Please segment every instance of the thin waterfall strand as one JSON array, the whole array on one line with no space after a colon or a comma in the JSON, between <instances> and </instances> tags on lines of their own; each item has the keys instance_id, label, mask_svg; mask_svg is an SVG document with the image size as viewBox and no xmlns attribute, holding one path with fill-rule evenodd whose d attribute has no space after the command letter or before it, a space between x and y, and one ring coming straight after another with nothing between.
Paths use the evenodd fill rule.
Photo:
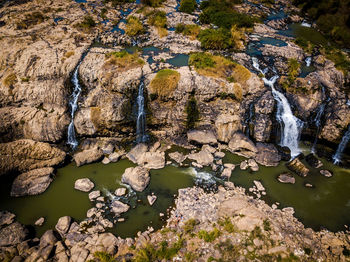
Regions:
<instances>
[{"instance_id":1,"label":"thin waterfall strand","mask_svg":"<svg viewBox=\"0 0 350 262\"><path fill-rule=\"evenodd\" d=\"M138 109L137 119L136 132L137 138L136 136L136 141L137 143L141 143L146 142L147 138L145 131L146 127L146 122L144 106L144 84L142 80L139 86L137 101Z\"/></svg>"},{"instance_id":2,"label":"thin waterfall strand","mask_svg":"<svg viewBox=\"0 0 350 262\"><path fill-rule=\"evenodd\" d=\"M335 164L339 164L341 161L342 154L346 147L350 139L350 124L348 128L348 129L345 133L339 145L338 146L337 150L334 156L333 157L333 163Z\"/></svg>"}]
</instances>

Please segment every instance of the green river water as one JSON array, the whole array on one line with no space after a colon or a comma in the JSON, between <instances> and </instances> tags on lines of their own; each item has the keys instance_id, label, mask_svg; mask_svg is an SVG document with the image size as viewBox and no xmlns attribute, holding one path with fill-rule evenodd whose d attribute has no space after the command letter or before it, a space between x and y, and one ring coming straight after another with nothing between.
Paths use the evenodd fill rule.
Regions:
<instances>
[{"instance_id":1,"label":"green river water","mask_svg":"<svg viewBox=\"0 0 350 262\"><path fill-rule=\"evenodd\" d=\"M350 171L333 165L322 158L325 168L331 170L335 175L329 179L317 173L320 171L311 168L311 175L305 178L295 175L296 181L295 185L279 183L275 178L281 173L287 171L284 161L277 167L266 167L260 166L259 172L241 171L238 166L233 172L230 180L236 184L246 188L252 187L254 180L260 180L266 189L267 195L262 198L269 204L280 202L280 208L290 206L294 207L297 217L308 227L318 229L325 227L333 231L343 230L345 225L350 225ZM122 160L116 163L107 164L97 163L87 165L77 168L73 162L64 167L57 170L56 178L47 191L40 195L27 197L13 198L9 196L11 181L2 181L0 185L0 209L14 212L21 223L32 225L42 215L46 220L42 227L35 227L38 235L55 226L59 217L66 215L72 216L75 220L80 221L86 217L86 211L93 206L88 197L88 193L84 193L74 189L74 183L77 179L86 177L91 179L95 184L95 189L101 190L103 195L107 195L119 187L121 177L125 169L135 165L127 160ZM173 205L178 189L193 186L198 180L195 175L203 174L210 179L209 171L201 173L196 171L192 168L186 168L170 165L162 169L151 171L151 182L144 192L135 194L126 201L133 207L122 216L127 220L118 224L110 231L122 237L134 236L138 231L147 229L148 225L158 229L164 224L165 218L160 218L159 213L166 213L167 208ZM228 152L222 162L238 164L244 159ZM152 191L159 197L153 206L149 205L146 198ZM303 185L310 182L315 188L308 188Z\"/></svg>"}]
</instances>

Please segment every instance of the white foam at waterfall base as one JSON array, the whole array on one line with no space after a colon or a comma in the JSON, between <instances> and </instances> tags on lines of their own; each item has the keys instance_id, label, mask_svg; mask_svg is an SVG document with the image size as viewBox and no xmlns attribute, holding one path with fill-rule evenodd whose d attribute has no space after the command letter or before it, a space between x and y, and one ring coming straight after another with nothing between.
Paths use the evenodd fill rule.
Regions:
<instances>
[{"instance_id":1,"label":"white foam at waterfall base","mask_svg":"<svg viewBox=\"0 0 350 262\"><path fill-rule=\"evenodd\" d=\"M219 180L215 176L207 172L198 172L195 168L191 167L183 171L185 172L193 177L194 177L196 184L203 184L211 186L216 184L216 180Z\"/></svg>"},{"instance_id":2,"label":"white foam at waterfall base","mask_svg":"<svg viewBox=\"0 0 350 262\"><path fill-rule=\"evenodd\" d=\"M264 84L271 88L273 96L277 102L277 110L276 117L281 126L281 138L280 145L285 146L289 148L291 152L291 157L294 158L299 155L301 151L298 144L301 131L303 126L303 122L299 119L293 115L291 108L287 99L283 94L275 89L274 85L279 76L275 75L270 79L263 77ZM257 58L253 57L252 59L254 68L261 73L265 75L261 69Z\"/></svg>"},{"instance_id":3,"label":"white foam at waterfall base","mask_svg":"<svg viewBox=\"0 0 350 262\"><path fill-rule=\"evenodd\" d=\"M309 27L310 29L311 26L312 25L306 22L304 20L301 24L301 26L305 27Z\"/></svg>"},{"instance_id":4,"label":"white foam at waterfall base","mask_svg":"<svg viewBox=\"0 0 350 262\"><path fill-rule=\"evenodd\" d=\"M312 60L312 58L311 57L307 57L305 60L306 66L309 67L310 67Z\"/></svg>"},{"instance_id":5,"label":"white foam at waterfall base","mask_svg":"<svg viewBox=\"0 0 350 262\"><path fill-rule=\"evenodd\" d=\"M335 164L339 164L341 161L342 154L348 143L350 139L350 124L348 128L348 129L345 133L339 145L338 146L337 150L334 156L333 157L333 163Z\"/></svg>"}]
</instances>

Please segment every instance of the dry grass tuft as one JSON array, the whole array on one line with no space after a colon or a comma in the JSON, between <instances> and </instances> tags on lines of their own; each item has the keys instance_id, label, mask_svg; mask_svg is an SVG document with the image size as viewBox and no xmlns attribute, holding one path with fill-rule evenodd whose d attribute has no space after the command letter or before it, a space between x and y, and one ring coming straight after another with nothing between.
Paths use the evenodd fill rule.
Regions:
<instances>
[{"instance_id":1,"label":"dry grass tuft","mask_svg":"<svg viewBox=\"0 0 350 262\"><path fill-rule=\"evenodd\" d=\"M138 67L143 66L145 62L139 57L138 53L135 53L131 54L126 51L121 51L119 52L114 52L108 53L105 55L107 60L105 64L105 66L111 65L116 66L117 66L119 71L126 71L130 69Z\"/></svg>"},{"instance_id":2,"label":"dry grass tuft","mask_svg":"<svg viewBox=\"0 0 350 262\"><path fill-rule=\"evenodd\" d=\"M150 90L151 94L156 95L159 99L164 99L175 90L180 79L180 75L181 74L176 71L168 69L164 69L159 71L158 72L150 84Z\"/></svg>"}]
</instances>

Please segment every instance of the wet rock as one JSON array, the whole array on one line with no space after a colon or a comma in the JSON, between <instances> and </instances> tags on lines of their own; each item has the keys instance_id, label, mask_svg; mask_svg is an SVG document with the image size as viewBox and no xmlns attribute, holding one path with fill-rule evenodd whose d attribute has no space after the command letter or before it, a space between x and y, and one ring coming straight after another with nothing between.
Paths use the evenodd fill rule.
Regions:
<instances>
[{"instance_id":1,"label":"wet rock","mask_svg":"<svg viewBox=\"0 0 350 262\"><path fill-rule=\"evenodd\" d=\"M148 152L144 153L140 159L138 160L138 164L144 166L145 168L152 169L160 169L164 168L165 164L165 153L163 152L158 151L154 152Z\"/></svg>"},{"instance_id":2,"label":"wet rock","mask_svg":"<svg viewBox=\"0 0 350 262\"><path fill-rule=\"evenodd\" d=\"M278 179L278 181L282 183L286 183L295 184L295 179L292 174L288 173L283 173L279 175L277 179Z\"/></svg>"},{"instance_id":3,"label":"wet rock","mask_svg":"<svg viewBox=\"0 0 350 262\"><path fill-rule=\"evenodd\" d=\"M115 190L115 195L117 196L121 196L125 195L127 190L125 189L127 188L119 188Z\"/></svg>"},{"instance_id":4,"label":"wet rock","mask_svg":"<svg viewBox=\"0 0 350 262\"><path fill-rule=\"evenodd\" d=\"M75 181L75 183L74 188L80 191L87 192L91 191L94 187L95 186L93 182L90 179L86 178L82 178Z\"/></svg>"},{"instance_id":5,"label":"wet rock","mask_svg":"<svg viewBox=\"0 0 350 262\"><path fill-rule=\"evenodd\" d=\"M204 166L208 166L212 164L214 160L214 158L212 154L206 150L201 150L200 152L196 153L189 154L187 157L189 158L187 159L195 160L199 165Z\"/></svg>"},{"instance_id":6,"label":"wet rock","mask_svg":"<svg viewBox=\"0 0 350 262\"><path fill-rule=\"evenodd\" d=\"M55 227L56 230L62 235L66 234L68 231L72 221L72 218L68 216L60 217Z\"/></svg>"},{"instance_id":7,"label":"wet rock","mask_svg":"<svg viewBox=\"0 0 350 262\"><path fill-rule=\"evenodd\" d=\"M18 244L25 240L28 236L29 232L26 227L17 222L15 222L5 227L0 230L0 247L5 246L13 246Z\"/></svg>"},{"instance_id":8,"label":"wet rock","mask_svg":"<svg viewBox=\"0 0 350 262\"><path fill-rule=\"evenodd\" d=\"M305 157L306 162L311 166L315 168L319 168L323 166L323 164L317 157L316 158L314 154L310 154Z\"/></svg>"},{"instance_id":9,"label":"wet rock","mask_svg":"<svg viewBox=\"0 0 350 262\"><path fill-rule=\"evenodd\" d=\"M305 187L312 188L313 188L313 185L309 183L307 183L306 182Z\"/></svg>"},{"instance_id":10,"label":"wet rock","mask_svg":"<svg viewBox=\"0 0 350 262\"><path fill-rule=\"evenodd\" d=\"M217 140L215 135L212 131L206 130L190 130L192 131L188 131L187 134L188 142L198 144L210 144L214 145L217 144Z\"/></svg>"},{"instance_id":11,"label":"wet rock","mask_svg":"<svg viewBox=\"0 0 350 262\"><path fill-rule=\"evenodd\" d=\"M286 46L277 47L272 45L267 44L262 48L262 52L264 56L271 56L269 55L275 56L279 56L287 59L291 59L291 58L299 60L297 61L302 61L304 57L304 53L302 49L294 43L288 42L288 45Z\"/></svg>"},{"instance_id":12,"label":"wet rock","mask_svg":"<svg viewBox=\"0 0 350 262\"><path fill-rule=\"evenodd\" d=\"M245 160L240 163L240 168L241 170L245 170L249 167L248 162L249 161Z\"/></svg>"},{"instance_id":13,"label":"wet rock","mask_svg":"<svg viewBox=\"0 0 350 262\"><path fill-rule=\"evenodd\" d=\"M101 196L101 192L98 190L96 190L89 193L89 200L92 201L96 199Z\"/></svg>"},{"instance_id":14,"label":"wet rock","mask_svg":"<svg viewBox=\"0 0 350 262\"><path fill-rule=\"evenodd\" d=\"M111 210L116 216L120 216L119 215L128 211L130 207L128 207L130 206L121 202L122 201L115 200L111 205Z\"/></svg>"},{"instance_id":15,"label":"wet rock","mask_svg":"<svg viewBox=\"0 0 350 262\"><path fill-rule=\"evenodd\" d=\"M321 174L326 177L332 177L333 175L331 171L327 170L320 170L320 174Z\"/></svg>"},{"instance_id":16,"label":"wet rock","mask_svg":"<svg viewBox=\"0 0 350 262\"><path fill-rule=\"evenodd\" d=\"M233 169L234 171L235 166L231 167L225 167L221 174L221 177L229 179L231 177L232 173Z\"/></svg>"},{"instance_id":17,"label":"wet rock","mask_svg":"<svg viewBox=\"0 0 350 262\"><path fill-rule=\"evenodd\" d=\"M275 101L272 95L271 91L267 91L254 105L255 116L253 129L253 135L256 141L259 142L265 142L269 140L271 134L272 128L272 123L271 116L273 112L275 103Z\"/></svg>"},{"instance_id":18,"label":"wet rock","mask_svg":"<svg viewBox=\"0 0 350 262\"><path fill-rule=\"evenodd\" d=\"M102 153L105 154L111 154L113 152L114 148L115 147L111 144L108 144L103 147L101 147Z\"/></svg>"},{"instance_id":19,"label":"wet rock","mask_svg":"<svg viewBox=\"0 0 350 262\"><path fill-rule=\"evenodd\" d=\"M256 155L255 160L260 164L266 166L277 166L281 160L281 157L278 151L274 145L273 144L261 143L257 143L256 145L258 152Z\"/></svg>"},{"instance_id":20,"label":"wet rock","mask_svg":"<svg viewBox=\"0 0 350 262\"><path fill-rule=\"evenodd\" d=\"M122 182L128 184L136 191L142 192L147 186L149 184L150 180L149 172L146 168L138 166L134 168L133 167L127 168L122 176Z\"/></svg>"},{"instance_id":21,"label":"wet rock","mask_svg":"<svg viewBox=\"0 0 350 262\"><path fill-rule=\"evenodd\" d=\"M303 177L306 177L309 173L309 169L300 161L299 157L297 157L290 162L285 165L290 169L290 170Z\"/></svg>"},{"instance_id":22,"label":"wet rock","mask_svg":"<svg viewBox=\"0 0 350 262\"><path fill-rule=\"evenodd\" d=\"M153 195L148 195L147 198L148 201L151 206L154 204L157 199L157 196Z\"/></svg>"},{"instance_id":23,"label":"wet rock","mask_svg":"<svg viewBox=\"0 0 350 262\"><path fill-rule=\"evenodd\" d=\"M256 153L257 153L257 149L253 142L243 134L239 132L236 132L232 137L228 145L228 149L233 153L246 157L255 157Z\"/></svg>"},{"instance_id":24,"label":"wet rock","mask_svg":"<svg viewBox=\"0 0 350 262\"><path fill-rule=\"evenodd\" d=\"M111 162L109 158L108 157L104 157L104 159L102 161L103 164L109 164Z\"/></svg>"},{"instance_id":25,"label":"wet rock","mask_svg":"<svg viewBox=\"0 0 350 262\"><path fill-rule=\"evenodd\" d=\"M14 214L7 211L0 211L0 227L4 226L5 225L9 225L13 223L15 219L16 216Z\"/></svg>"},{"instance_id":26,"label":"wet rock","mask_svg":"<svg viewBox=\"0 0 350 262\"><path fill-rule=\"evenodd\" d=\"M11 172L26 172L30 170L39 168L55 166L63 162L67 154L61 150L50 145L49 144L26 139L23 139L12 142L0 144L0 175L2 175Z\"/></svg>"},{"instance_id":27,"label":"wet rock","mask_svg":"<svg viewBox=\"0 0 350 262\"><path fill-rule=\"evenodd\" d=\"M259 181L254 180L253 182L255 185L258 191L265 191L265 189L261 182Z\"/></svg>"},{"instance_id":28,"label":"wet rock","mask_svg":"<svg viewBox=\"0 0 350 262\"><path fill-rule=\"evenodd\" d=\"M187 156L186 156L179 152L172 152L174 153L170 153L168 154L170 158L179 164L183 164L181 163L186 160Z\"/></svg>"},{"instance_id":29,"label":"wet rock","mask_svg":"<svg viewBox=\"0 0 350 262\"><path fill-rule=\"evenodd\" d=\"M249 159L248 162L248 164L251 169L251 170L255 172L259 170L259 166L258 165L254 159Z\"/></svg>"},{"instance_id":30,"label":"wet rock","mask_svg":"<svg viewBox=\"0 0 350 262\"><path fill-rule=\"evenodd\" d=\"M119 161L119 159L126 153L123 151L117 151L119 152L115 152L111 154L110 154L108 158L109 158L110 162L114 162L112 163Z\"/></svg>"},{"instance_id":31,"label":"wet rock","mask_svg":"<svg viewBox=\"0 0 350 262\"><path fill-rule=\"evenodd\" d=\"M102 149L101 151L100 149L96 147L94 148L77 153L74 155L74 159L78 167L83 165L86 164L87 164L98 161L103 157Z\"/></svg>"},{"instance_id":32,"label":"wet rock","mask_svg":"<svg viewBox=\"0 0 350 262\"><path fill-rule=\"evenodd\" d=\"M45 218L43 217L41 217L37 220L36 220L34 224L37 226L42 226L44 223L45 222Z\"/></svg>"},{"instance_id":33,"label":"wet rock","mask_svg":"<svg viewBox=\"0 0 350 262\"><path fill-rule=\"evenodd\" d=\"M289 148L287 147L282 147L278 145L276 145L276 147L281 157L281 160L286 161L292 160L291 159L291 152Z\"/></svg>"},{"instance_id":34,"label":"wet rock","mask_svg":"<svg viewBox=\"0 0 350 262\"><path fill-rule=\"evenodd\" d=\"M225 153L220 151L218 151L214 153L214 157L217 158L224 158L225 157Z\"/></svg>"},{"instance_id":35,"label":"wet rock","mask_svg":"<svg viewBox=\"0 0 350 262\"><path fill-rule=\"evenodd\" d=\"M14 181L12 185L11 192L11 196L17 197L21 196L30 195L37 195L42 193L48 188L50 184L53 180L54 170L52 167L35 169L25 173L23 173L17 177Z\"/></svg>"}]
</instances>

